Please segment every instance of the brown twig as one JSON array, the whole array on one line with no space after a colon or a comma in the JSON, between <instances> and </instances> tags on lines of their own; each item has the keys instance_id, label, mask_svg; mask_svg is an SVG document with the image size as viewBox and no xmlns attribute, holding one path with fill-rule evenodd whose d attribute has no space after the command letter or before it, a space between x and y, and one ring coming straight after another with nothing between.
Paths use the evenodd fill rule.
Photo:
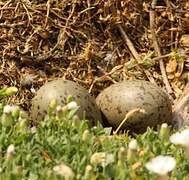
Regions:
<instances>
[{"instance_id":1,"label":"brown twig","mask_svg":"<svg viewBox=\"0 0 189 180\"><path fill-rule=\"evenodd\" d=\"M138 64L142 64L143 62L135 48L133 44L122 27L119 23L118 26L118 27L127 45L127 46L136 60L137 60ZM156 83L153 77L149 71L148 70L144 70L142 69L150 81L151 82L155 84L156 84Z\"/></svg>"},{"instance_id":2,"label":"brown twig","mask_svg":"<svg viewBox=\"0 0 189 180\"><path fill-rule=\"evenodd\" d=\"M155 12L154 10L157 2L156 1L158 0L153 0L151 5L152 7L152 9L150 11L150 27L152 36L153 44L155 51L158 57L162 56L161 55L161 52L158 44L155 32L155 23L154 25L155 17ZM163 60L163 58L160 58L159 62L161 74L162 74L163 82L165 85L165 87L168 93L171 94L172 92L172 90L167 77L165 68Z\"/></svg>"},{"instance_id":3,"label":"brown twig","mask_svg":"<svg viewBox=\"0 0 189 180\"><path fill-rule=\"evenodd\" d=\"M110 72L103 75L104 76L99 77L93 81L93 82L90 87L88 92L91 93L93 87L96 82L107 79L113 81L111 82L117 83L109 76L112 74L116 71L124 67L122 66L124 65L117 65L119 66L115 66Z\"/></svg>"}]
</instances>

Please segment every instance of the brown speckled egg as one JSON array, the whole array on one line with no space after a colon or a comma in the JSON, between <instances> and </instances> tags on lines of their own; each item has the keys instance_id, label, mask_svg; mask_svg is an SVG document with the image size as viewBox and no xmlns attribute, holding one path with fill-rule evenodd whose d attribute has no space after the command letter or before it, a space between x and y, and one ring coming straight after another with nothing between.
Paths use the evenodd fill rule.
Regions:
<instances>
[{"instance_id":1,"label":"brown speckled egg","mask_svg":"<svg viewBox=\"0 0 189 180\"><path fill-rule=\"evenodd\" d=\"M67 80L58 79L47 83L40 88L37 92L35 97L33 98L32 102L31 113L31 117L34 123L40 121L38 120L42 120L47 113L48 109L48 107L52 99L56 99L59 105L65 105L68 96L72 96L74 101L80 106L78 112L77 110L77 115L78 115L80 119L82 119L84 114L85 114L85 118L89 121L89 125L91 126L95 126L96 125L98 120L101 121L101 114L97 106L94 98L89 94L87 90L82 87L74 82Z\"/></svg>"},{"instance_id":2,"label":"brown speckled egg","mask_svg":"<svg viewBox=\"0 0 189 180\"><path fill-rule=\"evenodd\" d=\"M102 113L104 118L104 122L107 126L111 126L115 130L119 125L125 117L126 113L136 108L144 109L145 113L139 112L133 113L127 120L123 125L121 129L124 130L128 130L135 133L141 133L145 132L148 126L155 127L159 124L166 123L170 124L172 117L172 106L167 94L159 87L149 82L141 80L129 80L114 84L104 90L100 93L96 99L96 102Z\"/></svg>"}]
</instances>

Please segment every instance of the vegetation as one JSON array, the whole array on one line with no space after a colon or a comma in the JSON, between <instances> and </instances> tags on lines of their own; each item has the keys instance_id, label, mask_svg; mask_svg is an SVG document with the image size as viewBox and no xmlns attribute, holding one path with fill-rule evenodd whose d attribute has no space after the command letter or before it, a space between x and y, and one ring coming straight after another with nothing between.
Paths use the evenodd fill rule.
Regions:
<instances>
[{"instance_id":1,"label":"vegetation","mask_svg":"<svg viewBox=\"0 0 189 180\"><path fill-rule=\"evenodd\" d=\"M50 104L48 115L36 126L30 127L26 113L16 106L4 105L3 99L0 108L1 123L0 124L0 179L30 179L28 180L40 179L110 179L114 177L117 179L156 179L159 175L148 170L146 164L153 158L160 155L173 157L176 161L176 167L168 175L173 179L183 179L188 177L189 162L183 147L177 146L170 142L169 127L163 125L158 131L154 131L149 128L146 133L131 138L127 133L118 135L119 134L110 135L110 129L106 128L104 129L100 126L89 129L86 120L79 121L75 115L76 109L69 109L65 107L57 107L54 101ZM4 97L10 94L5 94L0 97Z\"/></svg>"}]
</instances>

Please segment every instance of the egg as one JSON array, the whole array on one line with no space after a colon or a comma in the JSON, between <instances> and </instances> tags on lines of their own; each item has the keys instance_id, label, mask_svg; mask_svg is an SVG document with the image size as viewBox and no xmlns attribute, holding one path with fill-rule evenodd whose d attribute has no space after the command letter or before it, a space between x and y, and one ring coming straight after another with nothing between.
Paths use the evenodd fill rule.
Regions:
<instances>
[{"instance_id":1,"label":"egg","mask_svg":"<svg viewBox=\"0 0 189 180\"><path fill-rule=\"evenodd\" d=\"M83 119L85 114L85 117L88 121L90 126L95 126L97 125L97 121L102 121L101 119L101 115L100 111L97 106L94 98L90 95L86 89L74 82L68 80L58 79L46 83L37 91L36 95L33 99L32 101L31 112L31 118L33 121L35 123L43 119L47 113L50 102L54 99L56 99L59 105L63 106L66 105L68 96L72 96L74 102L75 101L79 107L77 114L80 119Z\"/></svg>"},{"instance_id":2,"label":"egg","mask_svg":"<svg viewBox=\"0 0 189 180\"><path fill-rule=\"evenodd\" d=\"M129 80L127 81L119 82L110 86L102 91L97 97L96 102L98 106L101 111L104 118L104 124L107 126L111 126L115 131L126 116L127 113L130 112L130 114L127 119L126 122L121 125L121 130L128 130L135 133L142 133L146 131L147 127L155 127L159 124L166 123L171 124L172 114L172 105L167 94L159 87L147 81L139 80ZM139 109L139 111L136 110Z\"/></svg>"}]
</instances>

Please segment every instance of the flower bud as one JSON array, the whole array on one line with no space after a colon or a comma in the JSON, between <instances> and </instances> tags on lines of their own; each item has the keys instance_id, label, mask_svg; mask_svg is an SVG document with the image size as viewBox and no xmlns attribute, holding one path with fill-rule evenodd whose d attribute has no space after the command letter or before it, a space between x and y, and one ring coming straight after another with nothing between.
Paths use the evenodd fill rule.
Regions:
<instances>
[{"instance_id":1,"label":"flower bud","mask_svg":"<svg viewBox=\"0 0 189 180\"><path fill-rule=\"evenodd\" d=\"M62 164L55 166L53 169L56 174L61 176L65 178L65 180L70 180L74 179L74 175L75 177L74 173L71 168L66 165L62 163Z\"/></svg>"},{"instance_id":2,"label":"flower bud","mask_svg":"<svg viewBox=\"0 0 189 180\"><path fill-rule=\"evenodd\" d=\"M10 96L13 95L18 92L18 89L15 87L8 87L7 89L6 87L5 94L6 96Z\"/></svg>"},{"instance_id":3,"label":"flower bud","mask_svg":"<svg viewBox=\"0 0 189 180\"><path fill-rule=\"evenodd\" d=\"M49 111L51 114L54 110L55 112L55 110L57 106L57 100L56 99L52 99L49 105Z\"/></svg>"},{"instance_id":4,"label":"flower bud","mask_svg":"<svg viewBox=\"0 0 189 180\"><path fill-rule=\"evenodd\" d=\"M19 117L20 113L20 109L17 105L12 111L11 113L13 118L17 119Z\"/></svg>"},{"instance_id":5,"label":"flower bud","mask_svg":"<svg viewBox=\"0 0 189 180\"><path fill-rule=\"evenodd\" d=\"M15 154L15 148L13 144L12 144L10 145L9 145L6 152L6 156L7 160L11 160L13 157L14 152Z\"/></svg>"},{"instance_id":6,"label":"flower bud","mask_svg":"<svg viewBox=\"0 0 189 180\"><path fill-rule=\"evenodd\" d=\"M85 130L82 135L82 139L83 141L87 141L87 139L88 139L90 134L89 131L90 130Z\"/></svg>"},{"instance_id":7,"label":"flower bud","mask_svg":"<svg viewBox=\"0 0 189 180\"><path fill-rule=\"evenodd\" d=\"M14 122L12 117L11 114L4 113L1 117L1 122L4 127L8 127L12 126Z\"/></svg>"},{"instance_id":8,"label":"flower bud","mask_svg":"<svg viewBox=\"0 0 189 180\"><path fill-rule=\"evenodd\" d=\"M61 118L63 115L63 109L59 104L56 108L56 114L57 118Z\"/></svg>"},{"instance_id":9,"label":"flower bud","mask_svg":"<svg viewBox=\"0 0 189 180\"><path fill-rule=\"evenodd\" d=\"M123 147L121 147L118 152L118 159L117 164L119 168L124 168L125 167L124 163L125 164L127 156L127 150Z\"/></svg>"},{"instance_id":10,"label":"flower bud","mask_svg":"<svg viewBox=\"0 0 189 180\"><path fill-rule=\"evenodd\" d=\"M126 149L123 147L121 147L118 152L118 158L120 161L124 161L126 157L127 153Z\"/></svg>"},{"instance_id":11,"label":"flower bud","mask_svg":"<svg viewBox=\"0 0 189 180\"><path fill-rule=\"evenodd\" d=\"M163 123L161 126L160 131L160 136L162 139L166 139L166 141L169 137L170 130L167 123Z\"/></svg>"},{"instance_id":12,"label":"flower bud","mask_svg":"<svg viewBox=\"0 0 189 180\"><path fill-rule=\"evenodd\" d=\"M17 131L24 132L28 127L28 120L26 119L21 119L17 122L16 127Z\"/></svg>"},{"instance_id":13,"label":"flower bud","mask_svg":"<svg viewBox=\"0 0 189 180\"><path fill-rule=\"evenodd\" d=\"M104 152L97 152L93 154L90 159L91 164L96 165L102 165L100 166L105 167L109 164L113 163L114 161L114 159L113 154L111 154Z\"/></svg>"},{"instance_id":14,"label":"flower bud","mask_svg":"<svg viewBox=\"0 0 189 180\"><path fill-rule=\"evenodd\" d=\"M128 161L130 161L132 163L135 161L138 155L137 153L138 145L136 140L134 139L135 140L131 140L129 144L128 152L127 153L127 157Z\"/></svg>"},{"instance_id":15,"label":"flower bud","mask_svg":"<svg viewBox=\"0 0 189 180\"><path fill-rule=\"evenodd\" d=\"M87 165L85 169L85 176L84 174L85 179L92 179L92 169L93 169L91 165Z\"/></svg>"},{"instance_id":16,"label":"flower bud","mask_svg":"<svg viewBox=\"0 0 189 180\"><path fill-rule=\"evenodd\" d=\"M72 101L73 101L73 96L69 95L67 98L67 103L68 103Z\"/></svg>"}]
</instances>

